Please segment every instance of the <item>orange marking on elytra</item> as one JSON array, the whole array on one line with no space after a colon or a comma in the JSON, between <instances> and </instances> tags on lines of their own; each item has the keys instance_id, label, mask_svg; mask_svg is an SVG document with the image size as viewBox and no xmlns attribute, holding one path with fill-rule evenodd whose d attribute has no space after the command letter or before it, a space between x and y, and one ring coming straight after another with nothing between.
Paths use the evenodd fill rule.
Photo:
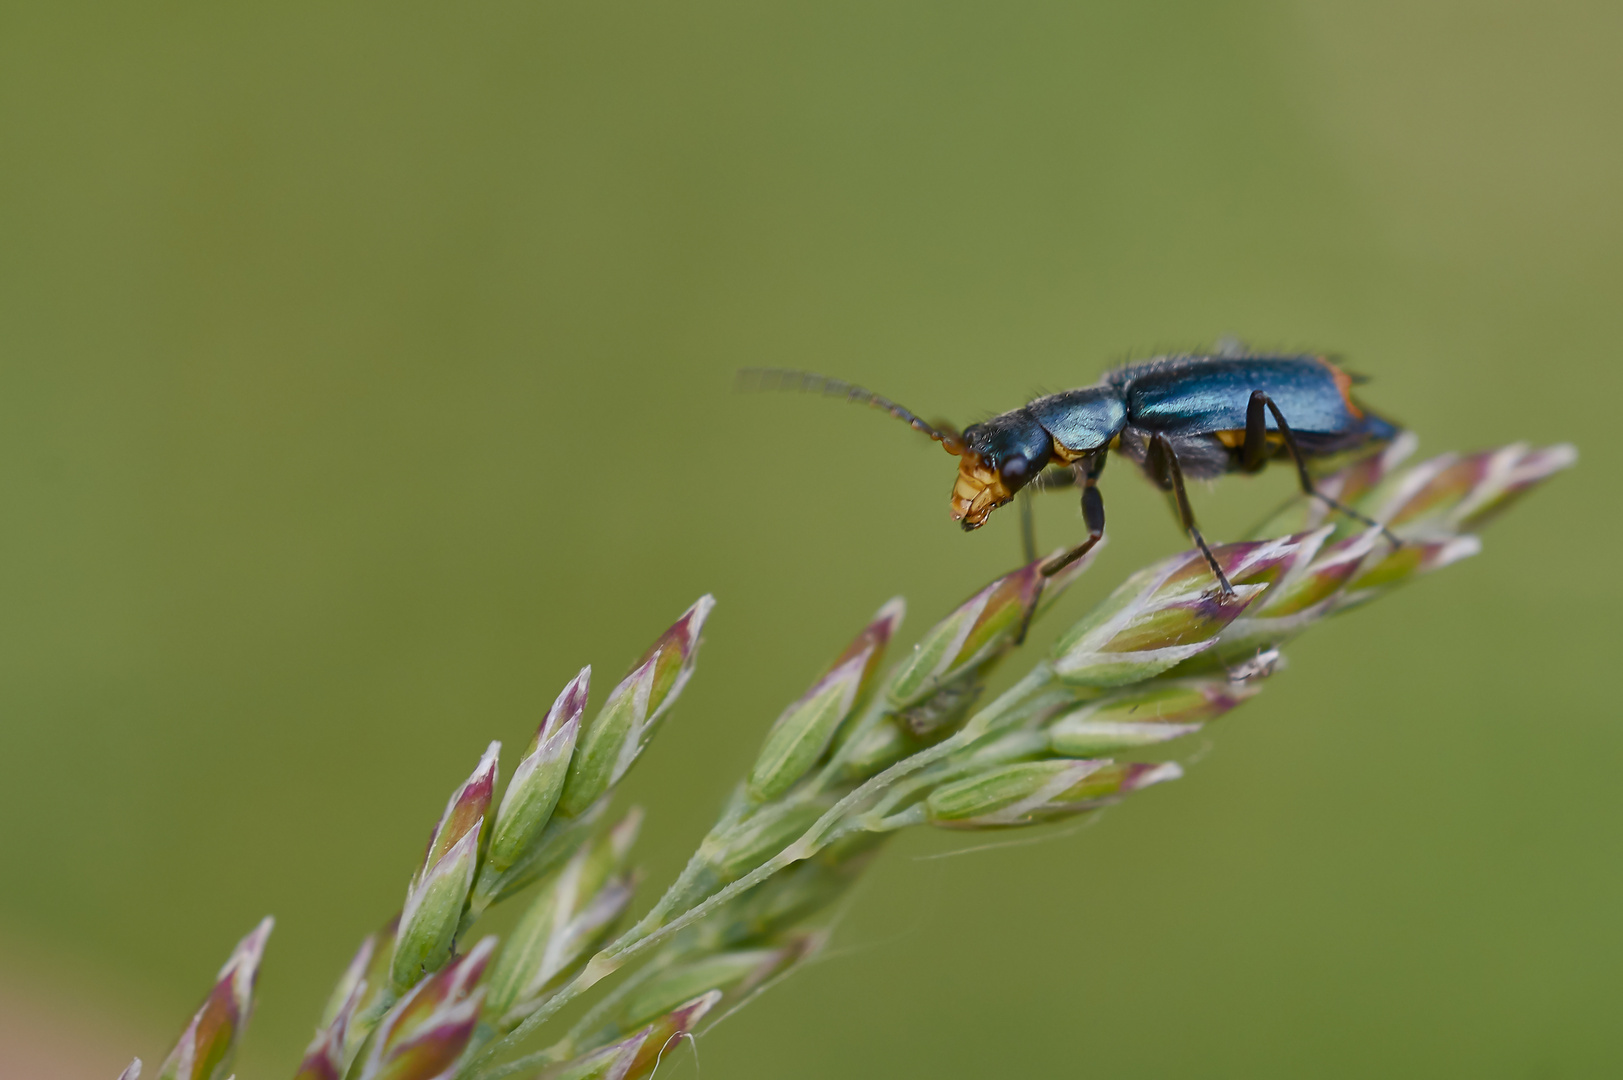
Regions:
<instances>
[{"instance_id":1,"label":"orange marking on elytra","mask_svg":"<svg viewBox=\"0 0 1623 1080\"><path fill-rule=\"evenodd\" d=\"M1356 404L1351 395L1351 388L1353 384L1352 376L1342 370L1328 360L1321 360L1332 374L1336 386L1346 406L1355 418L1363 419L1365 414L1362 408Z\"/></svg>"}]
</instances>

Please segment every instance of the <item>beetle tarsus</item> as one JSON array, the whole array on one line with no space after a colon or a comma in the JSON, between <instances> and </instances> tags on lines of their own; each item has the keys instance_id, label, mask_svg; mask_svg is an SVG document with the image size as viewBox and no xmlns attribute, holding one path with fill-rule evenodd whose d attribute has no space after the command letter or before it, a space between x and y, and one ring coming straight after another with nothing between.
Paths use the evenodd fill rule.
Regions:
<instances>
[{"instance_id":1,"label":"beetle tarsus","mask_svg":"<svg viewBox=\"0 0 1623 1080\"><path fill-rule=\"evenodd\" d=\"M1314 489L1310 494L1331 509L1355 520L1367 526L1379 529L1383 537L1394 547L1402 547L1404 542L1383 523L1358 511L1335 499Z\"/></svg>"},{"instance_id":2,"label":"beetle tarsus","mask_svg":"<svg viewBox=\"0 0 1623 1080\"><path fill-rule=\"evenodd\" d=\"M1083 543L1050 560L1041 567L1039 572L1044 578L1052 577L1088 553L1099 541L1102 537L1102 533L1090 535Z\"/></svg>"}]
</instances>

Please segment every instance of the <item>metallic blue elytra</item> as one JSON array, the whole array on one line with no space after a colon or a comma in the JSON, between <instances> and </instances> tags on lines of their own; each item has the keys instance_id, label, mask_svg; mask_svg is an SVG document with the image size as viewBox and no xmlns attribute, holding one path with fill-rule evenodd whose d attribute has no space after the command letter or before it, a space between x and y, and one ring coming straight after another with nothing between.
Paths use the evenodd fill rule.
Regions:
<instances>
[{"instance_id":1,"label":"metallic blue elytra","mask_svg":"<svg viewBox=\"0 0 1623 1080\"><path fill-rule=\"evenodd\" d=\"M1362 416L1342 390L1351 380L1327 362L1313 357L1276 358L1272 357L1241 358L1177 357L1124 367L1107 376L1106 384L1121 394L1132 424L1171 435L1199 434L1220 430L1241 430L1245 427L1248 402L1253 391L1263 391L1278 405L1293 430L1300 434L1332 434L1357 430ZM1277 430L1278 424L1270 414L1265 421L1268 430Z\"/></svg>"}]
</instances>

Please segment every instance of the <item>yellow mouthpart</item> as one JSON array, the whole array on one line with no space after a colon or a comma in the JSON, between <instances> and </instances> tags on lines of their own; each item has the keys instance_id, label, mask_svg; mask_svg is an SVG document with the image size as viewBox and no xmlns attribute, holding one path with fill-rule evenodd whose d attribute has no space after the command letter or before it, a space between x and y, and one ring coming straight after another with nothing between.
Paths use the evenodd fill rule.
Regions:
<instances>
[{"instance_id":1,"label":"yellow mouthpart","mask_svg":"<svg viewBox=\"0 0 1623 1080\"><path fill-rule=\"evenodd\" d=\"M961 457L959 474L955 482L951 498L951 515L953 520L962 523L966 529L979 528L994 509L1007 503L1012 499L1012 494L995 471L985 466L979 457L966 451Z\"/></svg>"}]
</instances>

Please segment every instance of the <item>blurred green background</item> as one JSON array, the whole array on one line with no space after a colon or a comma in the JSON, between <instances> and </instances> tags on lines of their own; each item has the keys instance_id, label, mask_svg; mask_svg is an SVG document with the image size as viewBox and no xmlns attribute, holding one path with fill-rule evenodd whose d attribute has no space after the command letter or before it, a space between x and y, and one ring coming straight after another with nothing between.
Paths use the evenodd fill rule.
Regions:
<instances>
[{"instance_id":1,"label":"blurred green background","mask_svg":"<svg viewBox=\"0 0 1623 1080\"><path fill-rule=\"evenodd\" d=\"M396 907L433 817L491 737L518 751L563 680L590 660L605 688L695 595L719 597L698 676L626 793L653 809L639 849L657 882L676 870L776 715L886 596L907 594L913 634L1018 556L1013 514L966 538L946 520L953 462L894 423L828 402L730 393L738 365L826 369L961 423L1094 378L1112 362L1235 335L1260 346L1330 348L1374 378L1364 397L1422 433L1424 451L1573 439L1584 459L1488 532L1483 555L1310 635L1265 695L1215 728L1188 777L1047 843L932 860L973 840L910 834L862 886L828 961L790 981L701 1043L704 1076L1606 1076L1623 1071L1615 1029L1623 954L1623 743L1608 659L1619 642L1617 348L1623 331L1623 8L1614 3L1225 2L1221 4L8 4L0 17L0 1073L112 1076L132 1052L159 1059L234 941L267 911L279 917L241 1075L286 1076L355 940ZM1120 464L1106 478L1112 545L1038 637L1045 641L1132 568L1184 546L1161 499ZM1231 538L1291 489L1282 470L1198 493L1207 533ZM1057 495L1040 516L1045 545L1080 535L1074 503Z\"/></svg>"}]
</instances>

